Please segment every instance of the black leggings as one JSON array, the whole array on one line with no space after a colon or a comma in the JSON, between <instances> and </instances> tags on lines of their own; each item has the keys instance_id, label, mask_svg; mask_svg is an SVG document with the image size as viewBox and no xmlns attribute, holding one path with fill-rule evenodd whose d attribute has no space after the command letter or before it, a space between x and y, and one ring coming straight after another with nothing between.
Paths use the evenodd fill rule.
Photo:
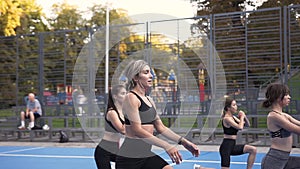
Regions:
<instances>
[{"instance_id":1,"label":"black leggings","mask_svg":"<svg viewBox=\"0 0 300 169\"><path fill-rule=\"evenodd\" d=\"M230 156L233 155L239 155L244 154L243 150L245 145L236 145L236 140L232 139L223 139L223 141L219 149L220 154L221 158L221 166L224 167L230 167Z\"/></svg>"},{"instance_id":2,"label":"black leggings","mask_svg":"<svg viewBox=\"0 0 300 169\"><path fill-rule=\"evenodd\" d=\"M119 154L116 159L116 169L161 169L167 165L169 164L163 159L159 156L152 152L151 151L151 145L147 143L140 139L137 139L125 138L124 142L121 147L120 150Z\"/></svg>"},{"instance_id":3,"label":"black leggings","mask_svg":"<svg viewBox=\"0 0 300 169\"><path fill-rule=\"evenodd\" d=\"M101 141L97 147L96 148L94 154L94 158L98 169L111 169L111 165L110 163L111 161L114 162L116 161L116 155L118 151L118 142L112 142L105 140L101 140Z\"/></svg>"}]
</instances>

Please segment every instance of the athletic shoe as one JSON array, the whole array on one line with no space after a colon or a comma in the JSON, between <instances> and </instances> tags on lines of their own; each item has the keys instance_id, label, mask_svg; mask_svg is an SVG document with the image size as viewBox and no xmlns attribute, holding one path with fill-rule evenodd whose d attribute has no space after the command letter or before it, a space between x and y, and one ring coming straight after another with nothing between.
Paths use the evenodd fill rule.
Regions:
<instances>
[{"instance_id":1,"label":"athletic shoe","mask_svg":"<svg viewBox=\"0 0 300 169\"><path fill-rule=\"evenodd\" d=\"M43 129L44 130L49 130L51 128L46 124L42 127Z\"/></svg>"},{"instance_id":2,"label":"athletic shoe","mask_svg":"<svg viewBox=\"0 0 300 169\"><path fill-rule=\"evenodd\" d=\"M18 129L21 130L25 130L25 126L19 126Z\"/></svg>"},{"instance_id":3,"label":"athletic shoe","mask_svg":"<svg viewBox=\"0 0 300 169\"><path fill-rule=\"evenodd\" d=\"M193 169L201 169L201 166L196 164L194 164Z\"/></svg>"},{"instance_id":4,"label":"athletic shoe","mask_svg":"<svg viewBox=\"0 0 300 169\"><path fill-rule=\"evenodd\" d=\"M29 126L28 125L27 129L30 130L33 128Z\"/></svg>"}]
</instances>

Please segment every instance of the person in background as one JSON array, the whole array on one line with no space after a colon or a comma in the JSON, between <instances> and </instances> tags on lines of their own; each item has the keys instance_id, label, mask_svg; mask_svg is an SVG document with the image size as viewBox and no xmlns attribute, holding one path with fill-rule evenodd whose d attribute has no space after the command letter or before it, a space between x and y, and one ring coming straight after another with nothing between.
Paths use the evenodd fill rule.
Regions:
<instances>
[{"instance_id":1,"label":"person in background","mask_svg":"<svg viewBox=\"0 0 300 169\"><path fill-rule=\"evenodd\" d=\"M26 111L21 111L20 115L21 119L21 124L18 128L18 129L23 130L25 129L25 119L30 119L30 120L29 124L27 128L30 130L35 126L35 119L40 118L38 117L42 116L42 111L40 102L36 99L34 94L33 93L29 93L28 95L28 99L26 107Z\"/></svg>"},{"instance_id":2,"label":"person in background","mask_svg":"<svg viewBox=\"0 0 300 169\"><path fill-rule=\"evenodd\" d=\"M163 135L169 140L184 146L188 150L195 156L199 156L199 151L198 147L183 137L180 136L172 131L163 124L156 111L155 105L152 99L148 95L153 83L152 75L148 63L143 60L138 60L134 61L131 61L124 70L123 74L127 79L128 87L129 91L125 98L123 105L123 110L125 121L125 138L116 160L116 169L172 169L173 167L167 163L164 159L151 151L152 145L160 147L164 149L174 163L178 164L182 161L182 157L176 146L172 145L166 141L154 136L154 129L159 134Z\"/></svg>"},{"instance_id":3,"label":"person in background","mask_svg":"<svg viewBox=\"0 0 300 169\"><path fill-rule=\"evenodd\" d=\"M87 103L87 97L84 95L82 90L79 90L79 94L78 94L76 99L77 101L79 112L78 116L79 115L80 116L84 114L85 114L84 105L85 104Z\"/></svg>"},{"instance_id":4,"label":"person in background","mask_svg":"<svg viewBox=\"0 0 300 169\"><path fill-rule=\"evenodd\" d=\"M67 95L64 89L63 88L59 90L59 93L57 93L58 100L58 104L61 105L66 104L67 99Z\"/></svg>"},{"instance_id":5,"label":"person in background","mask_svg":"<svg viewBox=\"0 0 300 169\"><path fill-rule=\"evenodd\" d=\"M283 112L283 108L289 105L291 98L289 89L286 85L282 84L273 83L268 86L265 95L265 99L262 104L262 107L270 109L267 118L267 129L269 130L271 138L271 144L270 148L268 152L263 159L261 163L261 169L300 169L300 157L290 156L290 153L292 149L293 139L292 133L299 135L300 133L300 121L295 119L290 115Z\"/></svg>"},{"instance_id":6,"label":"person in background","mask_svg":"<svg viewBox=\"0 0 300 169\"><path fill-rule=\"evenodd\" d=\"M108 102L107 109L105 114L105 132L103 137L101 141L96 148L94 154L94 158L98 169L111 169L111 163L109 162L115 162L116 158L119 148L119 144L121 136L124 135L125 131L124 122L124 117L122 111L122 104L124 100L126 93L125 87L122 85L115 85L117 86L113 86L109 92Z\"/></svg>"},{"instance_id":7,"label":"person in background","mask_svg":"<svg viewBox=\"0 0 300 169\"><path fill-rule=\"evenodd\" d=\"M252 169L256 156L257 151L256 147L249 145L237 145L236 142L237 135L238 131L243 129L245 125L248 126L250 125L248 121L244 112L240 110L241 111L238 111L238 107L236 102L237 101L229 97L227 97L225 103L223 112L222 117L222 125L224 132L224 137L219 149L220 154L221 158L221 168L224 169L229 169L230 167L230 156L233 155L241 155L246 153L250 153L249 154L247 162L247 169ZM233 115L238 112L238 117L237 117ZM249 124L245 124L245 120L247 123Z\"/></svg>"}]
</instances>

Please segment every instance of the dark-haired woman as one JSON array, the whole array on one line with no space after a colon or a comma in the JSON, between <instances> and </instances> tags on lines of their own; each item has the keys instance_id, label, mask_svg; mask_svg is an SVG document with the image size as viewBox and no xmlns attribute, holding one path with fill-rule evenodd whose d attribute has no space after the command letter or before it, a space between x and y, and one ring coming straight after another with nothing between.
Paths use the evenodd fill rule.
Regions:
<instances>
[{"instance_id":1,"label":"dark-haired woman","mask_svg":"<svg viewBox=\"0 0 300 169\"><path fill-rule=\"evenodd\" d=\"M271 146L268 152L264 158L263 157L261 168L264 169L300 169L300 157L290 156L290 153L292 149L293 138L291 133L300 134L300 122L288 114L283 112L283 108L289 105L291 97L289 94L289 89L286 85L273 83L269 85L265 94L266 100L263 102L262 107L270 109L269 113L267 117L267 127L270 132L271 140Z\"/></svg>"},{"instance_id":2,"label":"dark-haired woman","mask_svg":"<svg viewBox=\"0 0 300 169\"><path fill-rule=\"evenodd\" d=\"M237 145L236 142L237 135L238 131L243 129L245 125L245 121L248 123L246 119L247 119L245 113L242 111L238 111L238 107L236 102L237 101L233 99L228 97L229 98L226 98L225 104L222 116L222 124L224 132L224 138L219 150L221 158L221 165L222 169L229 169L230 165L230 156L233 155L241 155L246 153L250 153L249 154L247 162L247 169L252 169L256 156L256 151L257 153L256 147L249 145ZM238 114L237 118L234 114L235 114L238 113Z\"/></svg>"},{"instance_id":3,"label":"dark-haired woman","mask_svg":"<svg viewBox=\"0 0 300 169\"><path fill-rule=\"evenodd\" d=\"M109 162L114 162L116 161L116 157L119 149L119 144L121 136L125 133L124 121L124 117L122 111L122 104L124 100L126 94L126 90L124 86L122 85L115 85L117 86L113 86L109 93L108 103L107 108L105 115L105 132L103 137L101 141L96 148L94 155L95 161L98 169L111 169L111 163Z\"/></svg>"}]
</instances>

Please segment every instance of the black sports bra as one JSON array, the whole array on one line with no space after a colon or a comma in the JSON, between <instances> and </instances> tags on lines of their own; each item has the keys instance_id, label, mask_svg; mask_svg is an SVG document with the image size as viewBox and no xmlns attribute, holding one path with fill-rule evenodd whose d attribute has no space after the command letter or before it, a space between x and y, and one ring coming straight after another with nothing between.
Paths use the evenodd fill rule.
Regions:
<instances>
[{"instance_id":1,"label":"black sports bra","mask_svg":"<svg viewBox=\"0 0 300 169\"><path fill-rule=\"evenodd\" d=\"M118 133L118 131L113 125L110 121L109 122L106 116L106 113L105 115L105 122L106 120L105 127L105 131L111 132L114 133ZM117 114L119 119L123 125L125 122L124 121L120 116L119 112L116 110L115 110ZM110 110L114 110L115 109L110 108L112 109L108 109Z\"/></svg>"},{"instance_id":2,"label":"black sports bra","mask_svg":"<svg viewBox=\"0 0 300 169\"><path fill-rule=\"evenodd\" d=\"M140 100L141 104L139 108L139 114L142 126L144 124L153 124L153 123L156 119L157 113L153 106L151 106L151 107L147 105L139 95L132 91L129 91L132 93ZM125 113L124 117L125 119L125 124L130 125L130 122L128 118Z\"/></svg>"},{"instance_id":3,"label":"black sports bra","mask_svg":"<svg viewBox=\"0 0 300 169\"><path fill-rule=\"evenodd\" d=\"M270 131L269 130L271 138L279 137L280 138L285 138L290 136L291 134L292 133L288 131L283 128L280 129L274 132ZM271 110L277 113L280 113L274 110Z\"/></svg>"},{"instance_id":4,"label":"black sports bra","mask_svg":"<svg viewBox=\"0 0 300 169\"><path fill-rule=\"evenodd\" d=\"M274 132L272 132L270 131L271 138L279 137L280 138L285 138L291 136L291 132L288 131L282 128Z\"/></svg>"},{"instance_id":5,"label":"black sports bra","mask_svg":"<svg viewBox=\"0 0 300 169\"><path fill-rule=\"evenodd\" d=\"M224 133L224 134L229 135L237 135L238 129L235 128L231 126L228 128L224 125L223 120L222 121L222 125ZM233 118L235 122L237 122L235 118Z\"/></svg>"}]
</instances>

